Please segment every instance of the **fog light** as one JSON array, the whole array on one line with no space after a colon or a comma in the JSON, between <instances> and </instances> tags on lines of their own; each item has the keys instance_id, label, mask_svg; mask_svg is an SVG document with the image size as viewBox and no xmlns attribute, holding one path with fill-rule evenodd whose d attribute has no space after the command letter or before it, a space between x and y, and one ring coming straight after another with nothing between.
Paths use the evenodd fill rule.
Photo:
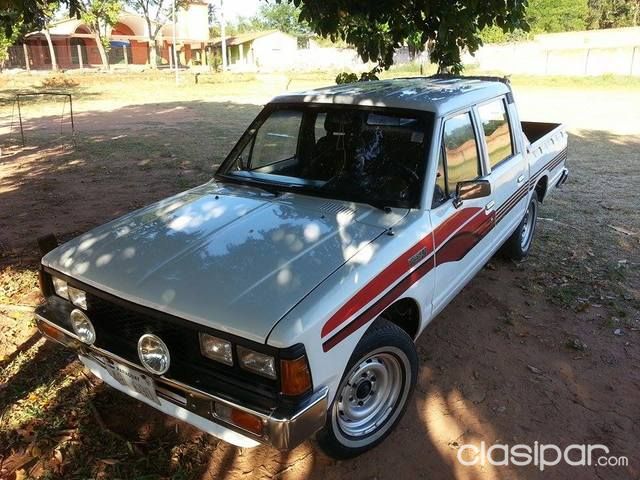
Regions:
<instances>
[{"instance_id":1,"label":"fog light","mask_svg":"<svg viewBox=\"0 0 640 480\"><path fill-rule=\"evenodd\" d=\"M70 314L70 319L73 330L79 339L84 343L91 345L95 342L96 336L94 327L89 318L81 311L75 308Z\"/></svg>"},{"instance_id":2,"label":"fog light","mask_svg":"<svg viewBox=\"0 0 640 480\"><path fill-rule=\"evenodd\" d=\"M230 366L233 365L232 346L230 342L204 333L199 333L199 337L200 347L202 355L208 358L225 364Z\"/></svg>"},{"instance_id":3,"label":"fog light","mask_svg":"<svg viewBox=\"0 0 640 480\"><path fill-rule=\"evenodd\" d=\"M262 420L259 416L250 413L243 410L232 407L222 403L216 402L214 407L216 416L225 421L257 435L262 437L264 426Z\"/></svg>"},{"instance_id":4,"label":"fog light","mask_svg":"<svg viewBox=\"0 0 640 480\"><path fill-rule=\"evenodd\" d=\"M87 301L85 292L72 286L68 286L68 296L70 301L76 306L81 308L85 310L87 309Z\"/></svg>"},{"instance_id":5,"label":"fog light","mask_svg":"<svg viewBox=\"0 0 640 480\"><path fill-rule=\"evenodd\" d=\"M138 354L143 366L152 373L160 375L165 373L168 371L170 364L170 354L167 346L160 338L152 334L145 334L138 340Z\"/></svg>"}]
</instances>

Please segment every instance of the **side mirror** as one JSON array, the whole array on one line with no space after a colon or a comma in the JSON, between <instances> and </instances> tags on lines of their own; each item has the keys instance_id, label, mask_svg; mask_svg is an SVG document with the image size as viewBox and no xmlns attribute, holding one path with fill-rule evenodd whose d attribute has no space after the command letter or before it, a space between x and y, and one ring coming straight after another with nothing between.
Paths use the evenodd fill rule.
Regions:
<instances>
[{"instance_id":1,"label":"side mirror","mask_svg":"<svg viewBox=\"0 0 640 480\"><path fill-rule=\"evenodd\" d=\"M456 192L453 203L454 207L457 208L462 205L464 200L468 200L486 197L491 194L491 183L487 180L474 180L468 181L458 182L456 186Z\"/></svg>"}]
</instances>

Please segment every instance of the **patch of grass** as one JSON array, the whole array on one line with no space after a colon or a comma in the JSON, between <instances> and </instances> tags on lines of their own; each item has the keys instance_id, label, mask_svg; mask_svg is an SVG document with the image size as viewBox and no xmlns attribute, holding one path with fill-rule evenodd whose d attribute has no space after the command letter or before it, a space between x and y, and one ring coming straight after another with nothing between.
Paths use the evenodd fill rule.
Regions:
<instances>
[{"instance_id":1,"label":"patch of grass","mask_svg":"<svg viewBox=\"0 0 640 480\"><path fill-rule=\"evenodd\" d=\"M582 77L566 76L540 76L512 75L511 80L515 87L522 87L548 89L599 90L640 90L640 77L634 76L617 76L609 75Z\"/></svg>"},{"instance_id":2,"label":"patch of grass","mask_svg":"<svg viewBox=\"0 0 640 480\"><path fill-rule=\"evenodd\" d=\"M37 271L29 269L21 268L14 266L10 266L0 271L0 304L17 304L21 303L32 293L34 289L38 288L38 276Z\"/></svg>"}]
</instances>

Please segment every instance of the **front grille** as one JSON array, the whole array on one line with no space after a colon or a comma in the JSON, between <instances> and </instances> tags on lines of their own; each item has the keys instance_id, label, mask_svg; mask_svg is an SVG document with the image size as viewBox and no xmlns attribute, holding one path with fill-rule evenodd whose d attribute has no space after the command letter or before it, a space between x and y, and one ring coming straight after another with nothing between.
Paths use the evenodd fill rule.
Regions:
<instances>
[{"instance_id":1,"label":"front grille","mask_svg":"<svg viewBox=\"0 0 640 480\"><path fill-rule=\"evenodd\" d=\"M237 365L227 366L203 357L200 353L198 335L201 331L222 337L228 336L193 323L150 309L133 304L101 292L87 292L87 313L94 325L96 332L96 346L141 366L137 351L137 342L143 334L152 333L158 336L166 343L171 355L171 366L165 376L209 393L236 400L243 399L258 407L269 409L274 408L277 404L279 388L276 381L257 376L240 369Z\"/></svg>"}]
</instances>

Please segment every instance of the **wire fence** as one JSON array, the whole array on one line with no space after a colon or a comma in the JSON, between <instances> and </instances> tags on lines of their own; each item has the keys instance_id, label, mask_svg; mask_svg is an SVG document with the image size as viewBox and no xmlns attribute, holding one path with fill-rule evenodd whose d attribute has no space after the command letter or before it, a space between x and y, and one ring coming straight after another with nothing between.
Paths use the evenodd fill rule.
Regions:
<instances>
[{"instance_id":1,"label":"wire fence","mask_svg":"<svg viewBox=\"0 0 640 480\"><path fill-rule=\"evenodd\" d=\"M13 69L38 70L54 70L54 58L56 68L64 70L103 67L103 61L98 46L90 45L85 42L69 42L64 44L53 43L53 56L47 44L26 44L9 47L8 56L4 63L4 68ZM138 42L132 41L125 44L112 45L106 52L108 65L112 66L145 65L149 63L150 50L146 42ZM189 49L188 55L183 54L178 56L179 66L203 64L206 56L201 50ZM156 65L173 67L173 57L171 53L171 47L165 45L156 49Z\"/></svg>"}]
</instances>

